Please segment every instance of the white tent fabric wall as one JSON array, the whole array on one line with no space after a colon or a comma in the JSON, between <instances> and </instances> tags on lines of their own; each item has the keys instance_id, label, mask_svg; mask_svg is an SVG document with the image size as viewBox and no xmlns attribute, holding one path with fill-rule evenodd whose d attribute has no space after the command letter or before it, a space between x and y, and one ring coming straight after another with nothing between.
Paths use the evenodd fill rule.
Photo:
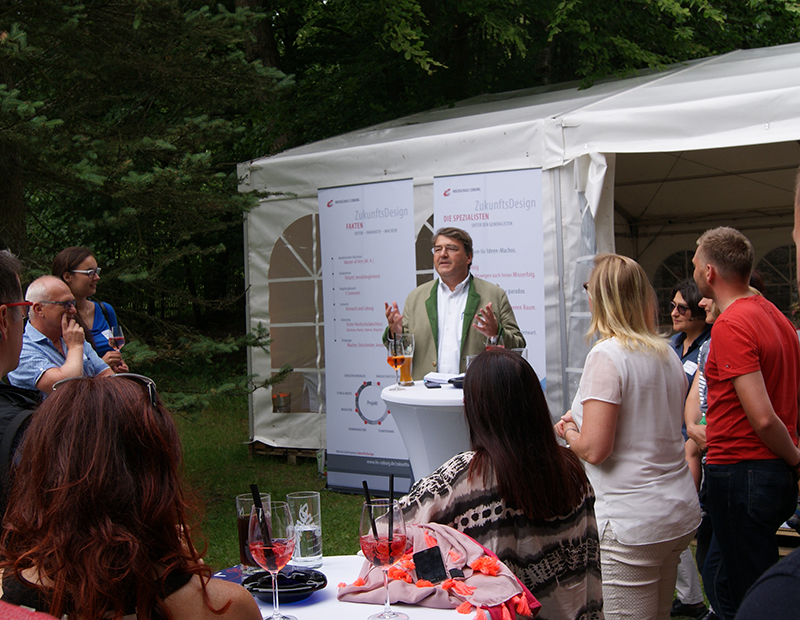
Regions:
<instances>
[{"instance_id":1,"label":"white tent fabric wall","mask_svg":"<svg viewBox=\"0 0 800 620\"><path fill-rule=\"evenodd\" d=\"M268 324L270 294L267 278L274 246L283 231L296 219L315 213L317 188L405 178L414 178L415 222L418 231L432 212L432 180L434 176L539 167L544 169L547 354L547 396L554 416L568 408L588 347L584 339L589 310L582 289L596 251L614 251L615 154L676 152L800 140L800 43L778 47L738 52L684 64L629 79L603 82L585 90L563 86L480 97L449 108L418 114L290 150L274 156L247 162L239 166L240 191L259 190L270 194L246 219L249 325ZM251 399L251 439L273 446L311 448L324 447L324 415L313 413L274 414L268 390L257 390ZM269 353L252 352L249 373L265 378L274 370ZM688 202L674 207L691 217L693 206ZM791 205L776 216L784 227ZM706 227L728 222L704 223Z\"/></svg>"}]
</instances>

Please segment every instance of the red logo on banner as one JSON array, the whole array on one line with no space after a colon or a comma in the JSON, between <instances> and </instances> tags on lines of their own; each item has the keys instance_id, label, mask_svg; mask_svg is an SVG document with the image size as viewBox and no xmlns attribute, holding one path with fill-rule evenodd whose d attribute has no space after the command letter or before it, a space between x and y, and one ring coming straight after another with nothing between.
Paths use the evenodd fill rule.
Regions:
<instances>
[{"instance_id":1,"label":"red logo on banner","mask_svg":"<svg viewBox=\"0 0 800 620\"><path fill-rule=\"evenodd\" d=\"M333 206L333 200L329 200L326 206L329 208Z\"/></svg>"},{"instance_id":2,"label":"red logo on banner","mask_svg":"<svg viewBox=\"0 0 800 620\"><path fill-rule=\"evenodd\" d=\"M451 191L451 189L449 188L443 192L443 194L446 198L447 197L450 195Z\"/></svg>"}]
</instances>

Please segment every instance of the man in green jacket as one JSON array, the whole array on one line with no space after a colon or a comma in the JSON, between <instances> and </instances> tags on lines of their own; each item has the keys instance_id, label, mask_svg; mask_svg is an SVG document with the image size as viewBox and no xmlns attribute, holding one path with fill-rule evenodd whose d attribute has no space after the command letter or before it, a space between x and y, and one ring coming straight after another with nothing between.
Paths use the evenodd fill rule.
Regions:
<instances>
[{"instance_id":1,"label":"man in green jacket","mask_svg":"<svg viewBox=\"0 0 800 620\"><path fill-rule=\"evenodd\" d=\"M439 229L433 236L434 267L439 278L418 287L409 294L401 314L397 302L385 303L385 313L388 323L384 336L384 340L394 333L412 333L415 337L415 351L413 361L413 380L419 380L429 372L456 374L466 371L466 356L478 354L486 348L487 342L495 342L499 336L506 348L525 348L525 340L518 326L506 293L498 286L470 274L473 253L471 237L466 231L453 227Z\"/></svg>"}]
</instances>

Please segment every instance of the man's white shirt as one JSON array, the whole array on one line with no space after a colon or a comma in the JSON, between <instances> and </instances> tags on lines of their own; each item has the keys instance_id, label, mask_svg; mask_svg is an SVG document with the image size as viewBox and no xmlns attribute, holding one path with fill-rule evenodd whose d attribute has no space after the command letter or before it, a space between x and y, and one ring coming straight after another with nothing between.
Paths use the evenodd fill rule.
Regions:
<instances>
[{"instance_id":1,"label":"man's white shirt","mask_svg":"<svg viewBox=\"0 0 800 620\"><path fill-rule=\"evenodd\" d=\"M438 357L437 372L448 374L460 374L460 353L464 314L467 300L471 275L468 274L467 278L457 285L452 292L446 284L439 280L437 295L438 331Z\"/></svg>"}]
</instances>

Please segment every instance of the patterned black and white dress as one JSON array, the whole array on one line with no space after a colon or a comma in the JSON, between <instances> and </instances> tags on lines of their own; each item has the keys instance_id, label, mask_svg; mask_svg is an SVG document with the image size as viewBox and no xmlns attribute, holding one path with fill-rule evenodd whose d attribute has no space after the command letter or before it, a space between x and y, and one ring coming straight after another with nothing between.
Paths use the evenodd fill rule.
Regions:
<instances>
[{"instance_id":1,"label":"patterned black and white dress","mask_svg":"<svg viewBox=\"0 0 800 620\"><path fill-rule=\"evenodd\" d=\"M450 526L470 536L495 553L529 589L542 605L537 620L603 620L599 542L594 512L594 494L590 486L579 505L570 514L546 519L529 519L519 510L508 508L500 496L495 480L487 486L480 476L470 477L468 471L474 452L464 452L452 458L429 476L418 481L407 495L400 500L407 522L418 523L434 522Z\"/></svg>"}]
</instances>

